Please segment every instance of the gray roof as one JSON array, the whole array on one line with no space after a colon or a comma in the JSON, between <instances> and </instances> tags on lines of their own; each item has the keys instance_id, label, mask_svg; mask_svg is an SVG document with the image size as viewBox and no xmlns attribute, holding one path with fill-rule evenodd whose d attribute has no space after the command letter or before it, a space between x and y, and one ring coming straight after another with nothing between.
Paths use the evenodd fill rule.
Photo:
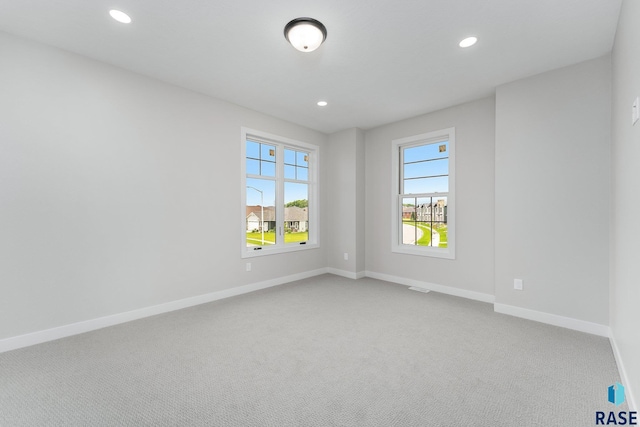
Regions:
<instances>
[{"instance_id":1,"label":"gray roof","mask_svg":"<svg viewBox=\"0 0 640 427\"><path fill-rule=\"evenodd\" d=\"M285 207L284 212L285 217L284 221L308 221L308 208L290 207ZM264 209L264 216L263 221L275 222L275 207L271 206L265 206ZM261 206L247 206L246 209L247 217L253 213L259 221L261 214Z\"/></svg>"},{"instance_id":2,"label":"gray roof","mask_svg":"<svg viewBox=\"0 0 640 427\"><path fill-rule=\"evenodd\" d=\"M263 212L264 216L263 221L275 222L275 207L271 206L265 206ZM256 216L258 220L260 220L262 212L261 206L246 206L247 218L252 212Z\"/></svg>"},{"instance_id":3,"label":"gray roof","mask_svg":"<svg viewBox=\"0 0 640 427\"><path fill-rule=\"evenodd\" d=\"M308 221L308 208L292 207L285 207L285 221Z\"/></svg>"}]
</instances>

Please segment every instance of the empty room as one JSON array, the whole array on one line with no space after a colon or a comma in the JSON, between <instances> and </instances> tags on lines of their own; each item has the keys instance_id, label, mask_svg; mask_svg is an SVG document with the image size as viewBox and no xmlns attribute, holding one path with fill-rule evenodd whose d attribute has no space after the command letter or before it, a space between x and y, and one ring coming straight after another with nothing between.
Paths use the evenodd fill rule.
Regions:
<instances>
[{"instance_id":1,"label":"empty room","mask_svg":"<svg viewBox=\"0 0 640 427\"><path fill-rule=\"evenodd\" d=\"M640 3L636 0L275 1L3 0L0 4L0 426L558 426L637 425L640 388L640 72Z\"/></svg>"}]
</instances>

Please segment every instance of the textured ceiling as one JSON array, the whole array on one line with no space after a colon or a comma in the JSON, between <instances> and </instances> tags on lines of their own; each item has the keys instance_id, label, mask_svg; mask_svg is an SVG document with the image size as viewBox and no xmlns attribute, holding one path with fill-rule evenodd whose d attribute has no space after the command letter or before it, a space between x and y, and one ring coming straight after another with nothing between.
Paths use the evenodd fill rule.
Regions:
<instances>
[{"instance_id":1,"label":"textured ceiling","mask_svg":"<svg viewBox=\"0 0 640 427\"><path fill-rule=\"evenodd\" d=\"M621 0L326 0L313 2L297 0L246 0L224 1L200 0L1 0L0 5L0 30L54 46L149 76L327 133L354 127L366 129L450 106L491 94L498 85L531 75L603 55L611 51ZM283 35L283 27L289 20L302 16L314 17L324 23L328 31L327 41L312 53L299 53L287 43ZM133 23L125 26L111 19L107 12L114 7L132 16ZM467 35L476 35L480 41L471 48L461 49L456 44ZM322 108L315 105L321 99L328 101L330 106Z\"/></svg>"}]
</instances>

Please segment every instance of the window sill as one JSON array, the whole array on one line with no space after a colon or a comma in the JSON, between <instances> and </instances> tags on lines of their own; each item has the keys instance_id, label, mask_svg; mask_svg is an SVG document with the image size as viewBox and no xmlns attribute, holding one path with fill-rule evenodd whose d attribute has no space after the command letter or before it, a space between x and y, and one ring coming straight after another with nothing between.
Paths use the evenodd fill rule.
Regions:
<instances>
[{"instance_id":1,"label":"window sill","mask_svg":"<svg viewBox=\"0 0 640 427\"><path fill-rule=\"evenodd\" d=\"M392 245L392 253L396 253L429 257L445 259L455 259L455 252L450 248L439 248L423 246L397 245Z\"/></svg>"},{"instance_id":2,"label":"window sill","mask_svg":"<svg viewBox=\"0 0 640 427\"><path fill-rule=\"evenodd\" d=\"M288 253L307 250L312 249L316 249L321 246L318 244L307 243L303 245L290 244L290 246L280 247L263 247L259 250L249 250L245 247L243 247L241 256L243 259L277 254Z\"/></svg>"}]
</instances>

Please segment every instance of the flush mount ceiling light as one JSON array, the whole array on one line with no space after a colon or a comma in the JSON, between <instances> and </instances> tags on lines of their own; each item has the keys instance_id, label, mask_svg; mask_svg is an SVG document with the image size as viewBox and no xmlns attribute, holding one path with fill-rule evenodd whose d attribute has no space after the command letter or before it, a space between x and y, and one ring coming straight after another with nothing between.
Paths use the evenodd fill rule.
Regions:
<instances>
[{"instance_id":1,"label":"flush mount ceiling light","mask_svg":"<svg viewBox=\"0 0 640 427\"><path fill-rule=\"evenodd\" d=\"M304 52L310 52L318 48L324 41L326 39L327 33L326 27L320 22L311 18L296 18L288 23L284 29L284 36L291 45L298 50Z\"/></svg>"},{"instance_id":2,"label":"flush mount ceiling light","mask_svg":"<svg viewBox=\"0 0 640 427\"><path fill-rule=\"evenodd\" d=\"M110 16L117 21L126 24L131 23L131 18L125 13L121 11L113 9L109 11Z\"/></svg>"},{"instance_id":3,"label":"flush mount ceiling light","mask_svg":"<svg viewBox=\"0 0 640 427\"><path fill-rule=\"evenodd\" d=\"M328 102L326 101L318 101L317 104L318 106L323 107L327 106L328 104Z\"/></svg>"},{"instance_id":4,"label":"flush mount ceiling light","mask_svg":"<svg viewBox=\"0 0 640 427\"><path fill-rule=\"evenodd\" d=\"M465 48L472 46L477 42L477 38L472 36L470 37L468 37L462 40L459 44L460 47Z\"/></svg>"}]
</instances>

